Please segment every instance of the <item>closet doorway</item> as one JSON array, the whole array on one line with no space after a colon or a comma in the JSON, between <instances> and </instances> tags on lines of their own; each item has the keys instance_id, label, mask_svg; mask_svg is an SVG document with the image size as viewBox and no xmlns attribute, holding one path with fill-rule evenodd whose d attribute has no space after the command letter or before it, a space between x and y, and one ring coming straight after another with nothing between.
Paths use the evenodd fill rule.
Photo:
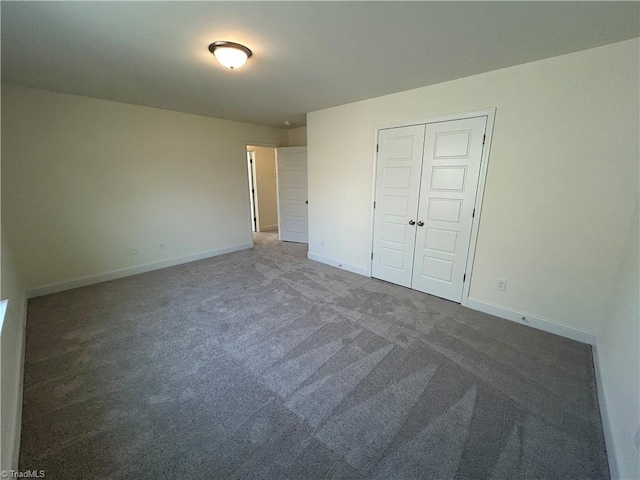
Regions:
<instances>
[{"instance_id":1,"label":"closet doorway","mask_svg":"<svg viewBox=\"0 0 640 480\"><path fill-rule=\"evenodd\" d=\"M276 174L276 149L271 147L246 145L249 192L252 232L275 232L278 228L277 183Z\"/></svg>"},{"instance_id":2,"label":"closet doorway","mask_svg":"<svg viewBox=\"0 0 640 480\"><path fill-rule=\"evenodd\" d=\"M482 197L494 111L477 113L406 126L380 129L378 133L375 190L372 265L372 276L384 280L460 303L466 303Z\"/></svg>"}]
</instances>

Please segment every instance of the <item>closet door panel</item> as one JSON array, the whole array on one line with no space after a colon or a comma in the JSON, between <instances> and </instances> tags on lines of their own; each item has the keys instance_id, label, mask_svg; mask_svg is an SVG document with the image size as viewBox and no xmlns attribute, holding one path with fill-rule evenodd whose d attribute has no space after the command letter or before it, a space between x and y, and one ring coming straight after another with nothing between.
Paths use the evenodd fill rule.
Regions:
<instances>
[{"instance_id":1,"label":"closet door panel","mask_svg":"<svg viewBox=\"0 0 640 480\"><path fill-rule=\"evenodd\" d=\"M416 229L415 223L418 207L425 129L425 125L412 126L380 130L378 138L378 151L376 175L376 189L374 217L374 231L372 269L372 276L407 287L411 286Z\"/></svg>"},{"instance_id":2,"label":"closet door panel","mask_svg":"<svg viewBox=\"0 0 640 480\"><path fill-rule=\"evenodd\" d=\"M423 167L422 167L414 261L411 286L415 289L457 302L461 300L480 170L487 116L468 119L426 124Z\"/></svg>"}]
</instances>

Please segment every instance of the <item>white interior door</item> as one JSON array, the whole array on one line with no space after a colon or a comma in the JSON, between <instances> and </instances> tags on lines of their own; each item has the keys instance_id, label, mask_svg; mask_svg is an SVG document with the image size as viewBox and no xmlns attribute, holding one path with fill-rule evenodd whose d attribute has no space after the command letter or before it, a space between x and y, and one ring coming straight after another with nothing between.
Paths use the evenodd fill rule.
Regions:
<instances>
[{"instance_id":1,"label":"white interior door","mask_svg":"<svg viewBox=\"0 0 640 480\"><path fill-rule=\"evenodd\" d=\"M461 301L480 170L487 117L478 117L468 119L426 124L424 156L418 213L412 284L414 289L457 302Z\"/></svg>"},{"instance_id":2,"label":"white interior door","mask_svg":"<svg viewBox=\"0 0 640 480\"><path fill-rule=\"evenodd\" d=\"M378 138L378 154L377 161L372 272L373 277L409 287L411 285L417 214L425 130L425 125L380 130Z\"/></svg>"},{"instance_id":3,"label":"white interior door","mask_svg":"<svg viewBox=\"0 0 640 480\"><path fill-rule=\"evenodd\" d=\"M278 227L280 240L303 243L308 243L307 166L307 147L286 147L276 149L277 186L278 190Z\"/></svg>"}]
</instances>

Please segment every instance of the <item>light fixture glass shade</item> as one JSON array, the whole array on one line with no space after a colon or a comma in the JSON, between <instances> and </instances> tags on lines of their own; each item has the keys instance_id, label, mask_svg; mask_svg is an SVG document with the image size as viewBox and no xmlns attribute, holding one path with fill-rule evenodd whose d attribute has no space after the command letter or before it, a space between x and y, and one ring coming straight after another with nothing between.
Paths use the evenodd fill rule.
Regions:
<instances>
[{"instance_id":1,"label":"light fixture glass shade","mask_svg":"<svg viewBox=\"0 0 640 480\"><path fill-rule=\"evenodd\" d=\"M209 47L210 51L223 66L232 69L238 68L244 65L247 60L251 55L251 51L245 46L231 42L222 41L213 43Z\"/></svg>"}]
</instances>

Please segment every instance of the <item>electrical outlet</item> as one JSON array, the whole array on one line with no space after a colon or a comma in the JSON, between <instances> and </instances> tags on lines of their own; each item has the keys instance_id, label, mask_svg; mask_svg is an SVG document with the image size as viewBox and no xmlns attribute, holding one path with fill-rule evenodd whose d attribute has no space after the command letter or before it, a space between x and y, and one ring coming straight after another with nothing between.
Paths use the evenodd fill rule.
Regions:
<instances>
[{"instance_id":1,"label":"electrical outlet","mask_svg":"<svg viewBox=\"0 0 640 480\"><path fill-rule=\"evenodd\" d=\"M138 251L137 247L131 247L130 250L131 255L137 255Z\"/></svg>"},{"instance_id":2,"label":"electrical outlet","mask_svg":"<svg viewBox=\"0 0 640 480\"><path fill-rule=\"evenodd\" d=\"M497 278L496 285L496 289L500 291L505 291L506 289L507 280L502 278Z\"/></svg>"},{"instance_id":3,"label":"electrical outlet","mask_svg":"<svg viewBox=\"0 0 640 480\"><path fill-rule=\"evenodd\" d=\"M161 242L160 245L160 250L165 251L167 249L166 244L167 243Z\"/></svg>"},{"instance_id":4,"label":"electrical outlet","mask_svg":"<svg viewBox=\"0 0 640 480\"><path fill-rule=\"evenodd\" d=\"M635 445L637 450L640 450L640 426L639 426L636 433L635 438Z\"/></svg>"}]
</instances>

